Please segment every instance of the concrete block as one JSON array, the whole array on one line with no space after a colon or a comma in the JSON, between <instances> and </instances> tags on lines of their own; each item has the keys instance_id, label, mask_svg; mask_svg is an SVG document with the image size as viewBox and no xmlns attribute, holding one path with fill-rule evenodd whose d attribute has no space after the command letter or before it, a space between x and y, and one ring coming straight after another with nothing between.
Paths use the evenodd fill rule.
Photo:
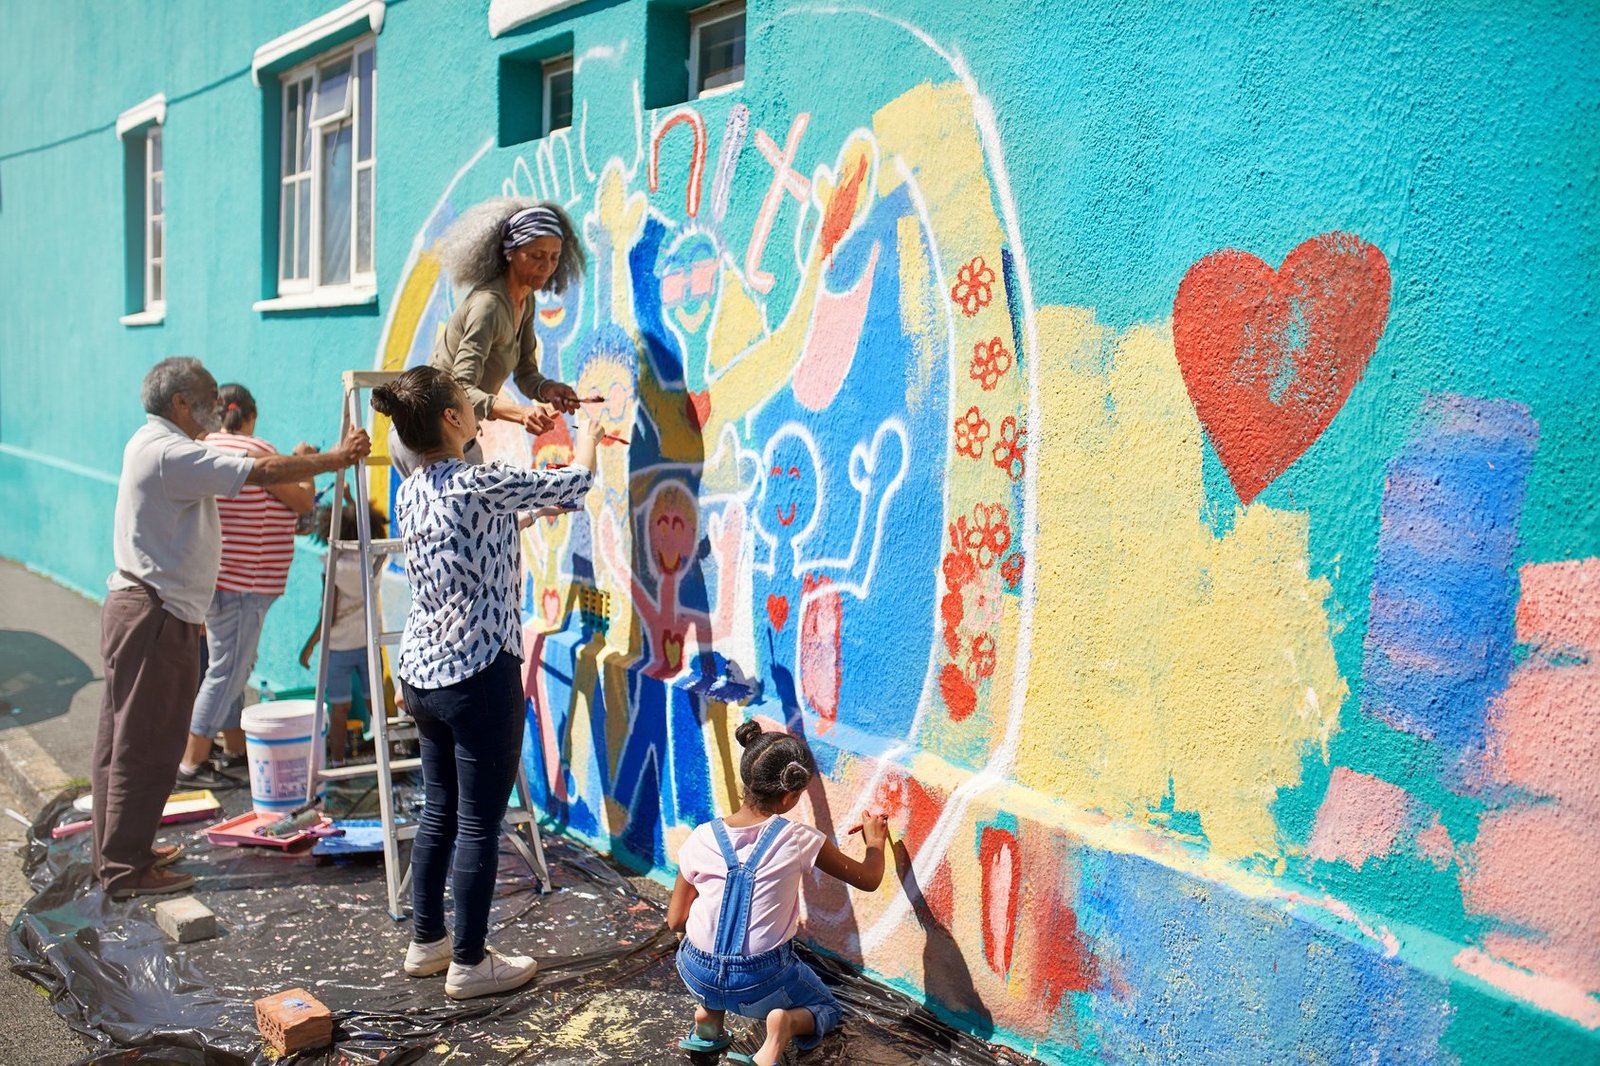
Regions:
<instances>
[{"instance_id":1,"label":"concrete block","mask_svg":"<svg viewBox=\"0 0 1600 1066\"><path fill-rule=\"evenodd\" d=\"M216 937L219 931L216 917L206 906L192 895L162 901L155 908L155 916L158 926L170 937L179 943L187 943Z\"/></svg>"}]
</instances>

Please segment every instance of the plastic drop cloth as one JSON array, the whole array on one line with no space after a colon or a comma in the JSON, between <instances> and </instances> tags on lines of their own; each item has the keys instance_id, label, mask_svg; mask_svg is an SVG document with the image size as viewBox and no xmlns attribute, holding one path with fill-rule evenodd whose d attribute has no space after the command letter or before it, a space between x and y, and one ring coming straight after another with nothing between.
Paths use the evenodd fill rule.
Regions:
<instances>
[{"instance_id":1,"label":"plastic drop cloth","mask_svg":"<svg viewBox=\"0 0 1600 1066\"><path fill-rule=\"evenodd\" d=\"M556 1066L717 1062L716 1056L689 1056L675 1047L692 1019L693 1005L672 964L676 939L663 927L663 907L642 895L606 860L560 836L544 838L555 891L539 895L516 853L503 849L489 940L504 950L537 956L542 966L534 984L513 994L455 1003L443 995L442 979L409 979L400 968L410 928L386 914L381 856L317 857L262 848L210 846L201 823L165 827L158 841L187 846L180 868L197 876L196 894L219 918L220 937L184 945L173 944L154 923L155 896L116 903L89 881L89 833L52 841L50 828L76 819L71 789L43 808L33 826L23 867L38 893L20 912L9 933L12 969L43 987L66 1022L97 1045L79 1064L234 1066L275 1062L256 1033L253 1002L290 987L305 987L334 1012L334 1046L276 1061L297 1064L523 1063ZM921 1006L828 960L807 955L847 1008L844 1027L801 1061L818 1066L919 1066L927 1064L1027 1063L1031 1060L947 1027ZM762 1026L731 1017L738 1051L758 1047ZM247 792L222 794L228 814L243 810Z\"/></svg>"}]
</instances>

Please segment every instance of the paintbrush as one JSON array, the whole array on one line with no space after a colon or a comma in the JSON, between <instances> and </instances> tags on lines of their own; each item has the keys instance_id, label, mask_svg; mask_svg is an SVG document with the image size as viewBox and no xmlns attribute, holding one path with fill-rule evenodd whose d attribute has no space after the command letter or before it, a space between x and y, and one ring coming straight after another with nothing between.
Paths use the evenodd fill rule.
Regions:
<instances>
[{"instance_id":1,"label":"paintbrush","mask_svg":"<svg viewBox=\"0 0 1600 1066\"><path fill-rule=\"evenodd\" d=\"M610 442L625 445L627 445L631 442L627 439L610 433L606 433L601 438L603 442Z\"/></svg>"}]
</instances>

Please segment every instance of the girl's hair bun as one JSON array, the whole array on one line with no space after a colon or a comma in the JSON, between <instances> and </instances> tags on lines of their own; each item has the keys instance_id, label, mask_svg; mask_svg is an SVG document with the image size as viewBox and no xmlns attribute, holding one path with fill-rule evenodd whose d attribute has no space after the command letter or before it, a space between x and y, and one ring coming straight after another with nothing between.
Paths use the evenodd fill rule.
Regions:
<instances>
[{"instance_id":1,"label":"girl's hair bun","mask_svg":"<svg viewBox=\"0 0 1600 1066\"><path fill-rule=\"evenodd\" d=\"M736 740L740 743L741 747L747 747L760 736L764 731L761 725L753 719L749 719L739 725L734 734Z\"/></svg>"},{"instance_id":2,"label":"girl's hair bun","mask_svg":"<svg viewBox=\"0 0 1600 1066\"><path fill-rule=\"evenodd\" d=\"M811 777L811 772L798 761L790 761L780 773L780 783L786 792L793 792L804 788L808 783Z\"/></svg>"},{"instance_id":3,"label":"girl's hair bun","mask_svg":"<svg viewBox=\"0 0 1600 1066\"><path fill-rule=\"evenodd\" d=\"M373 389L370 399L370 404L373 409L386 416L393 416L398 405L398 399L392 387L388 384L384 384Z\"/></svg>"}]
</instances>

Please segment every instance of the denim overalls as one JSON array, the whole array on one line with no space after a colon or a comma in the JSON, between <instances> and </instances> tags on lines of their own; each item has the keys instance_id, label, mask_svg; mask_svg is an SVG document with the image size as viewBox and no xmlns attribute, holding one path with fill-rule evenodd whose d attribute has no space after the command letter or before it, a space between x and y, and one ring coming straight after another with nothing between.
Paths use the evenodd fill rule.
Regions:
<instances>
[{"instance_id":1,"label":"denim overalls","mask_svg":"<svg viewBox=\"0 0 1600 1066\"><path fill-rule=\"evenodd\" d=\"M788 824L784 818L772 817L745 862L740 863L721 819L711 823L728 870L719 915L714 953L702 951L685 939L677 955L678 972L693 995L708 1009L729 1011L752 1019L763 1019L772 1008L808 1008L815 1019L816 1032L794 1040L802 1051L814 1047L827 1032L839 1025L841 1006L809 966L794 956L792 941L757 955L744 954L750 909L757 872L764 858Z\"/></svg>"}]
</instances>

